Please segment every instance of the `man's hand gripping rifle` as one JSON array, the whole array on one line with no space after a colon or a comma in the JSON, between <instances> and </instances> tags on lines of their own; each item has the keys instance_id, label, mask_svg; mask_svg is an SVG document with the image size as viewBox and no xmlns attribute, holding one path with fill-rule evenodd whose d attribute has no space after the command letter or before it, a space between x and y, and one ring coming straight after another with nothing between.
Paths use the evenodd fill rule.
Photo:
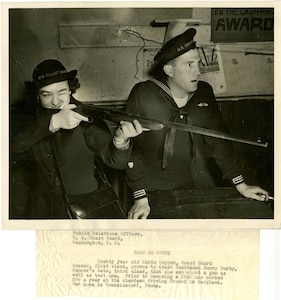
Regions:
<instances>
[{"instance_id":1,"label":"man's hand gripping rifle","mask_svg":"<svg viewBox=\"0 0 281 300\"><path fill-rule=\"evenodd\" d=\"M74 110L77 112L88 117L90 122L95 118L119 123L121 120L126 121L132 122L134 120L138 120L144 129L145 128L151 130L160 130L166 127L170 128L174 128L178 130L187 131L192 133L199 134L211 137L223 139L262 147L267 147L268 143L263 143L259 141L254 141L242 138L236 137L228 133L213 130L174 122L149 118L140 115L136 115L122 111L109 109L109 108L91 104L81 104Z\"/></svg>"}]
</instances>

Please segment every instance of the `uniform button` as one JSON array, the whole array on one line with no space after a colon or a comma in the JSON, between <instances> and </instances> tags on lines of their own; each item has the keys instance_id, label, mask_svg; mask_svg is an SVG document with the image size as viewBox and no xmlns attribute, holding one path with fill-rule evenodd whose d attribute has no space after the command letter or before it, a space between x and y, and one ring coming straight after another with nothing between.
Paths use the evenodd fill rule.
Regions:
<instances>
[{"instance_id":1,"label":"uniform button","mask_svg":"<svg viewBox=\"0 0 281 300\"><path fill-rule=\"evenodd\" d=\"M184 115L180 115L180 119L184 119Z\"/></svg>"}]
</instances>

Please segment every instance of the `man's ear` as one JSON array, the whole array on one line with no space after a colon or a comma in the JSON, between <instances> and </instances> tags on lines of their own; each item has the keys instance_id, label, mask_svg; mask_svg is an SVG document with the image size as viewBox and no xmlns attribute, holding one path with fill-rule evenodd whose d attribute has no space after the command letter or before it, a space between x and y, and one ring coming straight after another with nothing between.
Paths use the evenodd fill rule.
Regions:
<instances>
[{"instance_id":1,"label":"man's ear","mask_svg":"<svg viewBox=\"0 0 281 300\"><path fill-rule=\"evenodd\" d=\"M167 76L172 77L173 77L173 69L172 65L168 64L165 64L163 68L164 71Z\"/></svg>"}]
</instances>

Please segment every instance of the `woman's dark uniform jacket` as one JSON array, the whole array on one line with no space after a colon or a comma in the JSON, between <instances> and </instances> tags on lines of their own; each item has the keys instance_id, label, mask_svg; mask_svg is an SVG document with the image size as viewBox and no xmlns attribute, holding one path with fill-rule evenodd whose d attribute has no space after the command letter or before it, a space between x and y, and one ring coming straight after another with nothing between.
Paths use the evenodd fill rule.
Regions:
<instances>
[{"instance_id":1,"label":"woman's dark uniform jacket","mask_svg":"<svg viewBox=\"0 0 281 300\"><path fill-rule=\"evenodd\" d=\"M238 161L231 143L225 140L196 134L191 134L178 130L173 144L173 154L168 158L167 165L163 168L163 159L165 159L166 144L165 139L169 129L165 128L158 131L150 131L138 137L134 138L134 145L131 158L127 168L127 181L133 192L141 189L145 189L149 191L175 189L173 188L185 187L189 188L194 187L191 168L192 161L196 158L196 153L204 153L213 157L223 173L223 177L230 180L242 174L238 166ZM126 110L131 113L138 114L155 119L164 120L168 120L215 130L226 131L226 126L217 105L211 86L205 82L199 81L198 88L189 100L185 107L178 108L171 95L167 86L165 91L152 81L147 81L136 84L132 90L129 97Z\"/></svg>"},{"instance_id":2,"label":"woman's dark uniform jacket","mask_svg":"<svg viewBox=\"0 0 281 300\"><path fill-rule=\"evenodd\" d=\"M110 167L117 169L124 169L129 159L131 151L131 147L126 150L120 150L113 146L112 136L107 128L83 122L77 127L71 130L67 130L61 129L55 133L49 132L49 127L51 116L60 110L39 108L36 114L30 117L30 121L26 125L23 131L16 135L11 144L11 151L17 153L32 150L34 160L37 167L36 181L34 191L34 199L32 216L40 218L49 217L67 217L64 202L63 194L72 195L80 195L90 193L98 189L98 182L94 176L95 168L94 160L97 155ZM79 106L79 102L72 97L70 102Z\"/></svg>"}]
</instances>

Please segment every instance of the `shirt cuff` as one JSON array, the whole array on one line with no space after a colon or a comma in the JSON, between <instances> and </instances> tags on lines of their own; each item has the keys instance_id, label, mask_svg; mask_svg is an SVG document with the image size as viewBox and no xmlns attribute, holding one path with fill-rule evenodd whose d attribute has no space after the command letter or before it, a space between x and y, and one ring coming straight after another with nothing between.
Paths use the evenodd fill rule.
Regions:
<instances>
[{"instance_id":1,"label":"shirt cuff","mask_svg":"<svg viewBox=\"0 0 281 300\"><path fill-rule=\"evenodd\" d=\"M241 183L245 182L243 175L239 175L233 178L232 179L232 183L235 185L241 184Z\"/></svg>"},{"instance_id":2,"label":"shirt cuff","mask_svg":"<svg viewBox=\"0 0 281 300\"><path fill-rule=\"evenodd\" d=\"M145 189L139 189L141 190L137 190L133 192L133 197L135 201L138 200L145 198L148 198L148 196Z\"/></svg>"},{"instance_id":3,"label":"shirt cuff","mask_svg":"<svg viewBox=\"0 0 281 300\"><path fill-rule=\"evenodd\" d=\"M119 139L114 137L113 142L114 146L118 149L123 150L127 150L129 148L130 144L130 139L125 140L123 139Z\"/></svg>"}]
</instances>

